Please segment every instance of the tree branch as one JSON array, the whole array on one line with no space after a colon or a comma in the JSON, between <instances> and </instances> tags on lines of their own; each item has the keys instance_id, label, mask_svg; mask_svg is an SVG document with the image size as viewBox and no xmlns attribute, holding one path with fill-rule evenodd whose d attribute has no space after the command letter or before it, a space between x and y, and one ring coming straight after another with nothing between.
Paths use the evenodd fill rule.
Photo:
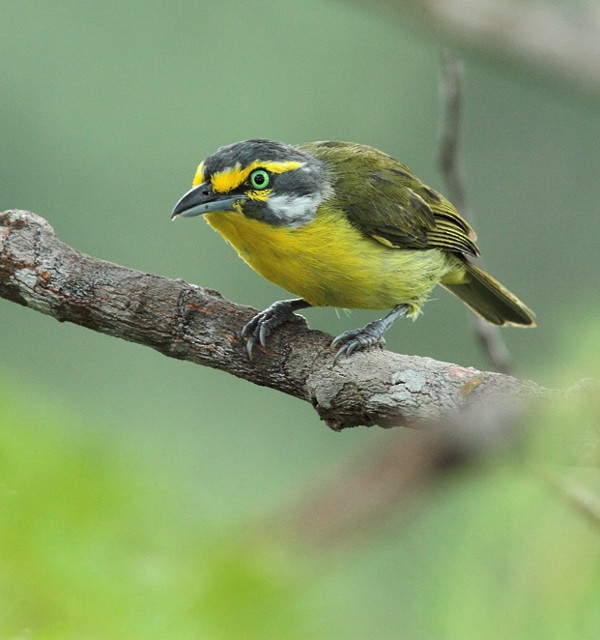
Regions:
<instances>
[{"instance_id":1,"label":"tree branch","mask_svg":"<svg viewBox=\"0 0 600 640\"><path fill-rule=\"evenodd\" d=\"M395 12L404 21L408 11L419 21L453 40L462 47L466 45L513 62L520 67L538 70L559 78L570 87L577 86L583 90L597 94L600 88L600 11L595 3L564 3L563 7L539 0L532 2L520 2L516 0L394 0L379 0L380 5Z\"/></svg>"},{"instance_id":2,"label":"tree branch","mask_svg":"<svg viewBox=\"0 0 600 640\"><path fill-rule=\"evenodd\" d=\"M228 302L217 292L184 282L137 271L81 254L60 241L49 224L33 212L10 210L0 214L0 296L63 321L72 322L99 332L151 347L167 356L223 370L259 385L267 386L311 403L322 419L335 431L358 425L401 426L424 426L447 420L479 404L489 406L493 399L509 399L549 393L532 382L421 357L401 355L379 350L358 353L334 366L330 335L308 329L303 318L285 324L270 336L268 350L257 348L253 360L248 359L238 332L257 310Z\"/></svg>"}]
</instances>

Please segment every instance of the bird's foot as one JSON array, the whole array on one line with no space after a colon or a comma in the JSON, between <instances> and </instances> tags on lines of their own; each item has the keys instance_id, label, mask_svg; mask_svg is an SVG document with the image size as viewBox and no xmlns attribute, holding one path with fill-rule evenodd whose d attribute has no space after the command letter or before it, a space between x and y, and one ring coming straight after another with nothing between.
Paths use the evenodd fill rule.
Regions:
<instances>
[{"instance_id":1,"label":"bird's foot","mask_svg":"<svg viewBox=\"0 0 600 640\"><path fill-rule=\"evenodd\" d=\"M275 302L266 309L257 314L254 318L243 327L241 334L242 338L246 341L246 348L249 358L251 358L253 349L257 341L264 347L266 347L266 339L275 328L288 321L294 318L294 311L311 306L302 299L294 299L292 300L284 300Z\"/></svg>"},{"instance_id":2,"label":"bird's foot","mask_svg":"<svg viewBox=\"0 0 600 640\"><path fill-rule=\"evenodd\" d=\"M339 347L334 358L334 365L341 356L349 356L356 351L373 347L377 345L382 347L386 344L383 335L384 329L379 320L368 324L362 328L347 331L339 335L332 341L331 346L335 348Z\"/></svg>"},{"instance_id":3,"label":"bird's foot","mask_svg":"<svg viewBox=\"0 0 600 640\"><path fill-rule=\"evenodd\" d=\"M349 356L356 351L366 349L378 345L382 347L386 344L383 335L388 328L398 319L405 316L409 311L410 307L406 304L400 304L395 307L387 314L383 317L368 324L363 328L347 331L339 335L332 341L331 346L335 348L339 347L334 358L334 365L341 356Z\"/></svg>"}]
</instances>

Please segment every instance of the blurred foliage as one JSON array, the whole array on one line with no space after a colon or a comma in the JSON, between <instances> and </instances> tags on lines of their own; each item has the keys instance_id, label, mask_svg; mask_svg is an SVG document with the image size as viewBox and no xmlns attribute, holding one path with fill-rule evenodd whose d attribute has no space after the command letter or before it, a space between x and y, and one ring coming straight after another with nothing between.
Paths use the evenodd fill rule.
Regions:
<instances>
[{"instance_id":1,"label":"blurred foliage","mask_svg":"<svg viewBox=\"0 0 600 640\"><path fill-rule=\"evenodd\" d=\"M596 387L561 395L533 410L522 446L501 453L419 493L417 514L393 517L386 527L343 540L326 553L305 539L301 549L267 526L268 514L262 511L226 524L205 512L191 516L176 497L184 490L115 442L89 432L74 437L73 416L27 396L4 382L0 398L0 635L4 638L110 638L178 640L189 638L421 638L595 638L600 624L600 520L588 520L575 499L562 493L550 479L559 478L600 504L600 404ZM600 346L596 333L581 334L588 351L567 365L599 376ZM298 497L287 500L288 509Z\"/></svg>"},{"instance_id":2,"label":"blurred foliage","mask_svg":"<svg viewBox=\"0 0 600 640\"><path fill-rule=\"evenodd\" d=\"M296 594L304 589L294 584L274 554L264 553L233 531L213 529L211 521L192 531L186 525L187 517L173 506L161 478L149 473L134 456L124 456L117 446L91 435L73 439L68 417L41 403L33 407L24 397L5 388L0 397L0 488L0 637L5 638L213 638L308 637Z\"/></svg>"},{"instance_id":3,"label":"blurred foliage","mask_svg":"<svg viewBox=\"0 0 600 640\"><path fill-rule=\"evenodd\" d=\"M383 530L345 542L329 554L293 549L284 536L269 535L260 522L282 504L291 504L367 445L383 448L402 437L398 430L353 430L340 435L327 432L308 405L216 372L169 360L152 351L95 334L0 300L3 335L0 355L0 638L70 638L311 638L593 638L600 627L598 529L550 480L555 474L597 498L599 409L593 389L548 403L531 416L532 436L519 457L506 453L425 493L418 515L408 523L400 516ZM343 138L371 144L399 157L434 187L444 190L437 169L439 41L419 26L353 3L309 1L220 3L186 0L174 3L7 0L1 7L0 208L26 207L47 218L61 238L82 251L135 268L186 279L221 290L228 298L263 308L283 293L251 272L200 220L170 226L168 212L189 184L198 161L220 145L256 135L296 142ZM597 103L471 52L467 56L463 151L470 205L487 266L538 313L539 330L505 332L519 369L542 383L566 388L584 376L598 376L598 274L600 127ZM418 322L399 325L388 336L389 348L484 367L462 307L441 291ZM350 320L330 310L308 310L311 325L336 333L374 317L357 311Z\"/></svg>"}]
</instances>

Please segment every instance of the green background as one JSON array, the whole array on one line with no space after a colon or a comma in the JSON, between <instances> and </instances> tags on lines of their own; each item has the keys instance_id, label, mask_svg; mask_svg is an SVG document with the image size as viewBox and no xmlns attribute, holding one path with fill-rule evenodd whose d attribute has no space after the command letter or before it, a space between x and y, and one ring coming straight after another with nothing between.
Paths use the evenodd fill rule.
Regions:
<instances>
[{"instance_id":1,"label":"green background","mask_svg":"<svg viewBox=\"0 0 600 640\"><path fill-rule=\"evenodd\" d=\"M578 619L582 638L599 618L587 604L598 584L594 573L564 620L554 606L565 594L531 595L553 577L523 578L515 592L509 552L520 531L502 530L506 520L529 522L532 503L544 513L547 496L536 483L513 474L462 478L449 493L435 494L418 524L379 531L324 560L311 558L308 571L293 553L246 549L238 534L246 525L291 502L366 451L388 446L404 436L400 431L355 429L339 435L327 431L308 405L215 371L169 360L148 349L102 336L0 300L1 431L6 465L0 483L8 497L0 576L6 583L0 614L0 637L104 638L271 637L364 638L501 637L508 632L536 638ZM432 187L445 190L436 162L440 118L439 80L442 43L434 33L400 15L342 2L79 2L3 1L0 31L0 210L24 207L45 217L64 241L86 253L144 271L184 279L216 289L232 300L261 308L286 294L252 272L201 219L169 224L171 206L190 185L197 163L221 145L253 136L297 143L321 139L351 140L375 146L401 159ZM537 331L503 331L521 374L546 384L575 383L595 349L600 281L598 274L600 127L598 100L592 95L466 50L465 118L462 146L469 201L487 267L537 312ZM417 323L399 323L388 335L388 348L478 367L488 366L474 341L468 314L458 302L439 289ZM323 308L305 312L311 325L336 334L372 319L374 314L354 311L350 317ZM562 535L593 547L586 526L565 510L555 517ZM526 601L513 624L494 609L494 601L512 609L516 592ZM554 537L539 553L540 567L554 558ZM229 628L226 621L241 600L247 614ZM581 358L564 376L565 363L578 348ZM147 565L138 571L139 542ZM200 588L193 581L197 575L209 576Z\"/></svg>"}]
</instances>

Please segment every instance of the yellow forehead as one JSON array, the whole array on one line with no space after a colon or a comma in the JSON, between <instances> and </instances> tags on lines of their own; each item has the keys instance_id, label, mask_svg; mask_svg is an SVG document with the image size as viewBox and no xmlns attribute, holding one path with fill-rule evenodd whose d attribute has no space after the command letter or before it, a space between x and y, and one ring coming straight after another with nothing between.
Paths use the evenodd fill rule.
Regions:
<instances>
[{"instance_id":1,"label":"yellow forehead","mask_svg":"<svg viewBox=\"0 0 600 640\"><path fill-rule=\"evenodd\" d=\"M280 174L300 168L304 163L293 161L276 162L274 161L263 161L259 159L242 168L239 162L232 167L226 169L220 172L215 172L211 177L211 184L215 192L224 193L228 192L238 187L245 182L252 171L258 168L264 169L271 173ZM200 163L193 181L193 187L205 181L204 172L204 163Z\"/></svg>"}]
</instances>

